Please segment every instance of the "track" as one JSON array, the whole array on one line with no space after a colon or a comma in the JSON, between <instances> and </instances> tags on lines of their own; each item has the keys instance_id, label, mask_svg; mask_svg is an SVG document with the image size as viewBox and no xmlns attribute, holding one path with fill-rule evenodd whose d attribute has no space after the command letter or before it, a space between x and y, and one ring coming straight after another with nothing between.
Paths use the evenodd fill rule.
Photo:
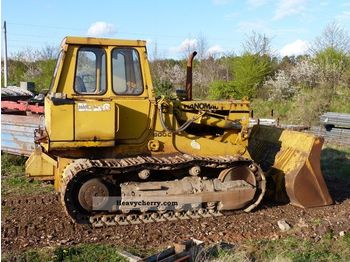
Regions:
<instances>
[{"instance_id":1,"label":"track","mask_svg":"<svg viewBox=\"0 0 350 262\"><path fill-rule=\"evenodd\" d=\"M85 183L87 177L101 177L106 179L112 175L113 177L108 179L120 179L125 176L125 181L129 183L133 173L143 170L147 170L159 172L164 171L168 172L173 171L187 173L190 168L194 166L199 166L202 168L210 168L216 172L233 168L245 167L252 172L256 184L255 195L246 209L248 212L258 205L264 196L266 184L264 176L261 170L250 160L240 156L225 156L205 157L177 154L176 155L157 157L140 157L117 159L107 159L99 160L79 159L68 165L65 169L63 177L62 193L61 201L67 212L74 220L80 223L89 223L94 227L135 224L181 220L208 217L216 217L222 215L218 206L220 202L210 203L203 202L200 207L189 210L161 210L151 211L149 207L142 211L131 213L122 210L117 213L105 213L87 212L80 207L76 195L80 192L76 186ZM155 173L154 176L162 179L163 178ZM240 198L244 197L242 192ZM175 181L175 177L170 179ZM120 181L115 184L119 185Z\"/></svg>"}]
</instances>

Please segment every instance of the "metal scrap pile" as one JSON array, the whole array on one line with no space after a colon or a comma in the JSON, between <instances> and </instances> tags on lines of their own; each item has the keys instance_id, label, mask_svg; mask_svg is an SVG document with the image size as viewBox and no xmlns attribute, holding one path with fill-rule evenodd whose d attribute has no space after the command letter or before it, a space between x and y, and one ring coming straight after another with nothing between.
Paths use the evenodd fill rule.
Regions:
<instances>
[{"instance_id":1,"label":"metal scrap pile","mask_svg":"<svg viewBox=\"0 0 350 262\"><path fill-rule=\"evenodd\" d=\"M1 99L4 100L12 100L10 101L28 99L33 97L33 93L28 90L27 89L15 86L9 86L5 88L1 88Z\"/></svg>"}]
</instances>

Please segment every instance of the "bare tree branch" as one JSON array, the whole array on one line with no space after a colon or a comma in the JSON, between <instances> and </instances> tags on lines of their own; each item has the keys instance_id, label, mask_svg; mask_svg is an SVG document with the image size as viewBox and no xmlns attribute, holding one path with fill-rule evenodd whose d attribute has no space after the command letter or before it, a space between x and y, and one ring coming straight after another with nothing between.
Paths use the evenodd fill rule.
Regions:
<instances>
[{"instance_id":1,"label":"bare tree branch","mask_svg":"<svg viewBox=\"0 0 350 262\"><path fill-rule=\"evenodd\" d=\"M256 31L252 31L250 35L246 35L246 41L242 44L243 48L244 51L252 54L265 55L269 55L271 52L271 41L265 34L257 33Z\"/></svg>"},{"instance_id":2,"label":"bare tree branch","mask_svg":"<svg viewBox=\"0 0 350 262\"><path fill-rule=\"evenodd\" d=\"M320 36L316 38L311 48L311 50L314 54L320 52L320 51L325 49L330 48L347 53L350 52L350 35L345 29L335 22L331 22L333 23L328 24L325 28Z\"/></svg>"}]
</instances>

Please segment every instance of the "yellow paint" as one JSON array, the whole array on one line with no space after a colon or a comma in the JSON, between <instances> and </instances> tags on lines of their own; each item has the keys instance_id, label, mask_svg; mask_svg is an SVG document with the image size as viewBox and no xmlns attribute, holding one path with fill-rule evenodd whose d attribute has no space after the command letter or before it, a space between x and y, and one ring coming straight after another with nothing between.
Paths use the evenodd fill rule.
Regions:
<instances>
[{"instance_id":1,"label":"yellow paint","mask_svg":"<svg viewBox=\"0 0 350 262\"><path fill-rule=\"evenodd\" d=\"M84 140L89 141L96 141L115 140L115 132L117 127L116 122L117 117L115 108L117 108L113 102L105 102L90 100L83 101L77 101L74 106L74 141L80 141Z\"/></svg>"},{"instance_id":2,"label":"yellow paint","mask_svg":"<svg viewBox=\"0 0 350 262\"><path fill-rule=\"evenodd\" d=\"M74 124L73 120L74 116L73 111L73 105L66 105L54 106L52 100L46 97L45 102L45 125L48 135L52 141L70 141L74 140L74 127L73 129Z\"/></svg>"},{"instance_id":3,"label":"yellow paint","mask_svg":"<svg viewBox=\"0 0 350 262\"><path fill-rule=\"evenodd\" d=\"M187 101L160 99L155 98L148 61L145 41L72 37L68 37L63 40L61 47L62 59L57 68L51 89L45 100L45 125L48 138L46 142L41 143L41 149L35 150L26 163L26 174L36 178L54 178L55 190L60 191L63 171L69 163L79 158L119 158L127 156L148 155L162 155L174 153L182 153L206 156L238 154L254 158L256 154L249 152L249 120L250 104L246 99L225 101ZM318 154L320 141L311 135L271 128L257 127L252 135L264 142L269 146L256 148L261 153L257 163L271 150L270 145L277 146L279 152L275 157L274 168L276 173L293 176L300 174L315 177L315 186L322 184L318 158L312 156ZM102 85L100 79L106 79L106 91L100 95L98 91L87 94L79 94L74 90L77 68L77 55L81 47L101 47L99 54L105 54L105 65L101 55L96 60L96 78L95 82L97 91ZM113 72L112 53L115 48L129 48L138 54L140 66L130 65L126 67L124 73ZM142 81L142 92L138 95L117 94L112 87L118 83L123 83L134 88ZM134 81L120 81L119 77L133 74L137 71L141 71L141 77ZM193 122L190 128L180 132L170 132L165 129L176 131L187 121ZM286 179L289 188L294 186L288 184L296 181ZM161 115L165 123L166 128L162 126ZM106 75L100 75L105 67ZM164 112L158 112L161 105ZM282 181L278 175L276 182Z\"/></svg>"},{"instance_id":4,"label":"yellow paint","mask_svg":"<svg viewBox=\"0 0 350 262\"><path fill-rule=\"evenodd\" d=\"M33 152L28 159L25 164L26 175L27 175L36 179L43 180L53 180L54 176L54 172L57 166L57 162L49 156L46 154L42 152L41 148L36 148Z\"/></svg>"},{"instance_id":5,"label":"yellow paint","mask_svg":"<svg viewBox=\"0 0 350 262\"><path fill-rule=\"evenodd\" d=\"M259 141L259 145L253 145L253 149L250 153L255 161L264 164L266 155L274 151L272 162L272 167L267 174L272 177L276 183L275 188L275 194L278 199L281 199L281 194L285 189L292 204L303 207L310 207L328 205L332 203L327 187L323 178L320 166L320 157L323 140L311 134L287 130L280 129L272 127L257 126L252 129L252 137L250 142Z\"/></svg>"}]
</instances>

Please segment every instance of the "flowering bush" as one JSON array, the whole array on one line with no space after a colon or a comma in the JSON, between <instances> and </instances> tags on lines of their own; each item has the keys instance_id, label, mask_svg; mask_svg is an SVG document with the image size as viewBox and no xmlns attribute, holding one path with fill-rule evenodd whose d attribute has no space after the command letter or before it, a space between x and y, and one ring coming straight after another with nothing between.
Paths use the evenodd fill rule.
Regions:
<instances>
[{"instance_id":1,"label":"flowering bush","mask_svg":"<svg viewBox=\"0 0 350 262\"><path fill-rule=\"evenodd\" d=\"M287 99L294 95L295 91L296 91L294 87L291 84L291 77L287 72L283 70L278 70L280 71L277 71L274 77L267 80L264 84L263 88L267 88L266 89L269 94L268 96L270 100L278 100Z\"/></svg>"}]
</instances>

